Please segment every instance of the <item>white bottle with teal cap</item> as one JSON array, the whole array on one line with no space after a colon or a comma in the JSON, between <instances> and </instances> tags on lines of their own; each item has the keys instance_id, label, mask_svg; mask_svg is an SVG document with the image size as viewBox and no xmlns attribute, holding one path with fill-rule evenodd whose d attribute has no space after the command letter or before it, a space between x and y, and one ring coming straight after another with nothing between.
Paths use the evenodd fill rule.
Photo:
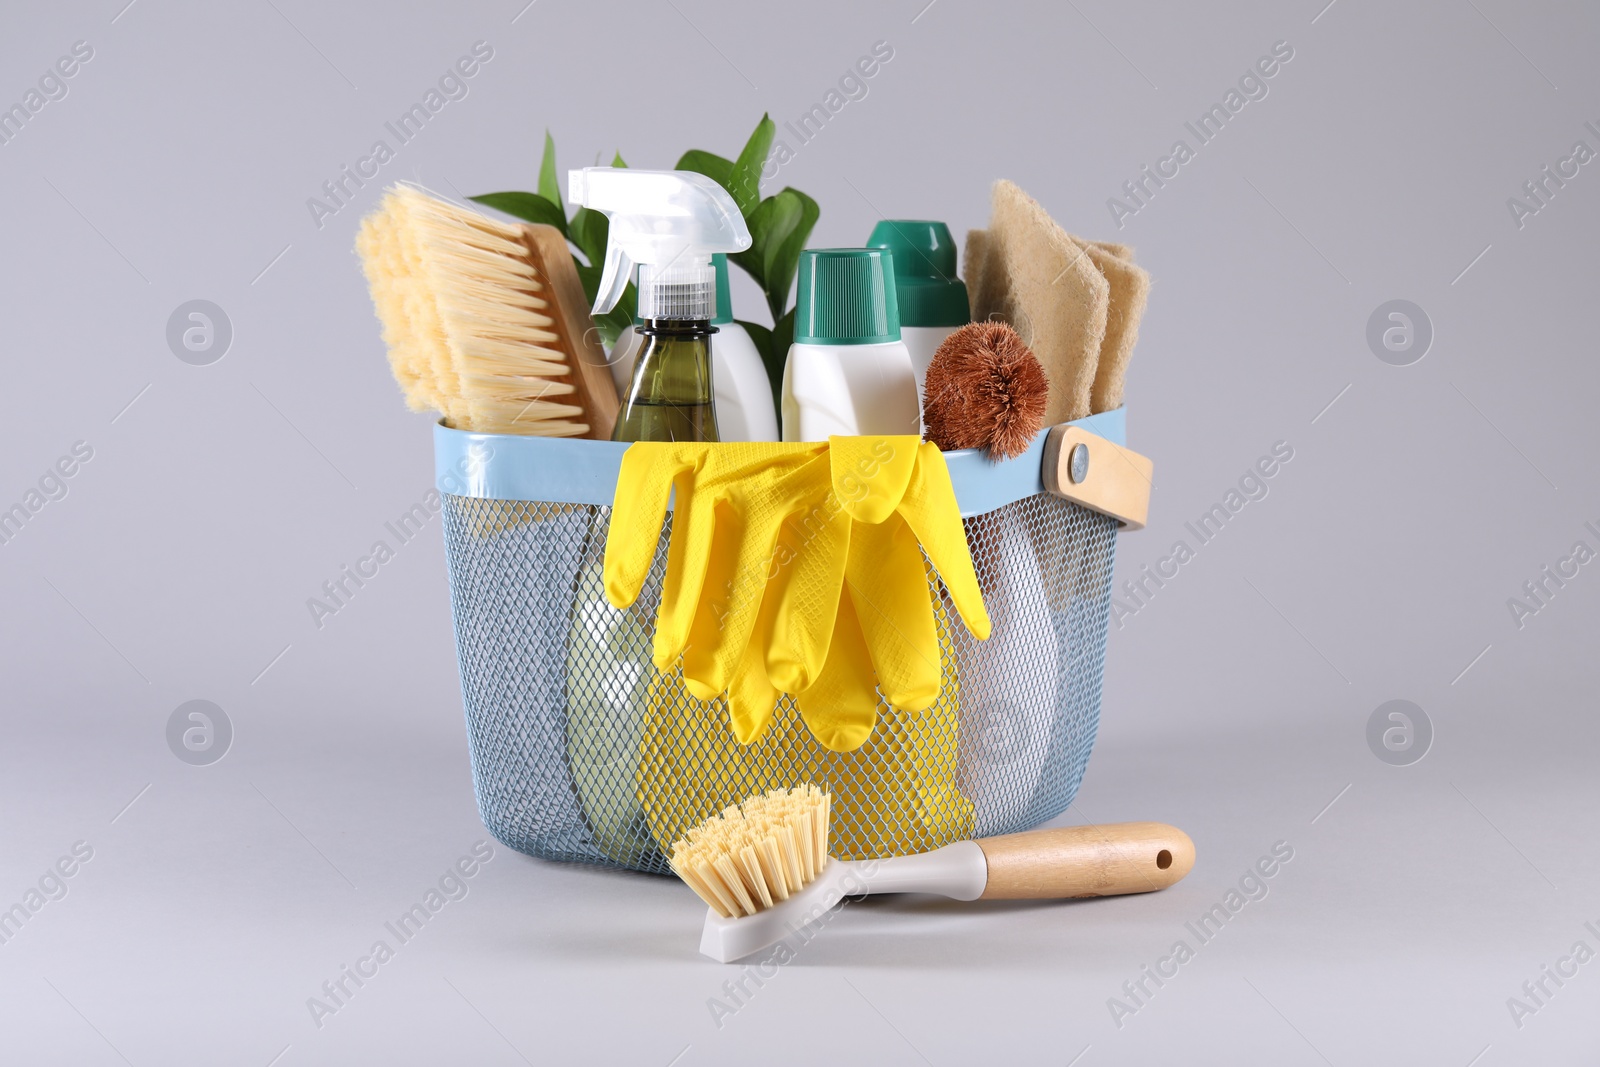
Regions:
<instances>
[{"instance_id":1,"label":"white bottle with teal cap","mask_svg":"<svg viewBox=\"0 0 1600 1067\"><path fill-rule=\"evenodd\" d=\"M770 381L758 349L742 326L735 321L732 314L727 256L721 253L712 256L716 275L716 310L711 322L716 331L712 362L714 409L721 442L769 442L778 440L778 423ZM612 352L611 371L620 397L627 392L642 337L638 330L645 320L636 316L634 326L619 338Z\"/></svg>"},{"instance_id":2,"label":"white bottle with teal cap","mask_svg":"<svg viewBox=\"0 0 1600 1067\"><path fill-rule=\"evenodd\" d=\"M910 354L902 341L892 253L880 248L805 250L800 263L794 339L785 368L782 395L782 437L784 441L823 441L833 436L921 434L919 392Z\"/></svg>"},{"instance_id":3,"label":"white bottle with teal cap","mask_svg":"<svg viewBox=\"0 0 1600 1067\"><path fill-rule=\"evenodd\" d=\"M910 352L920 396L929 362L950 333L971 321L967 287L957 275L956 245L945 222L927 220L882 220L874 227L867 246L891 250L894 261L902 338Z\"/></svg>"}]
</instances>

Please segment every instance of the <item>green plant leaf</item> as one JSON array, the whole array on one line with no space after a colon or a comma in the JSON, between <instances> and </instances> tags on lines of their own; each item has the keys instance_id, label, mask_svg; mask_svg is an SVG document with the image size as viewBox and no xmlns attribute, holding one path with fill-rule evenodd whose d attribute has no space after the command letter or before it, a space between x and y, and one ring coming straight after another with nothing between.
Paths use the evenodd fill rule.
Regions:
<instances>
[{"instance_id":1,"label":"green plant leaf","mask_svg":"<svg viewBox=\"0 0 1600 1067\"><path fill-rule=\"evenodd\" d=\"M775 133L775 125L765 113L733 165L728 179L724 184L747 220L761 202L760 187L761 173L767 159Z\"/></svg>"},{"instance_id":2,"label":"green plant leaf","mask_svg":"<svg viewBox=\"0 0 1600 1067\"><path fill-rule=\"evenodd\" d=\"M555 226L566 235L567 231L567 221L558 207L539 194L519 191L505 191L469 197L471 201L523 220L535 223Z\"/></svg>"},{"instance_id":3,"label":"green plant leaf","mask_svg":"<svg viewBox=\"0 0 1600 1067\"><path fill-rule=\"evenodd\" d=\"M755 280L765 293L767 289L767 253L775 231L786 231L793 220L784 220L783 215L797 212L797 207L792 198L771 197L762 201L745 221L753 239L749 249L730 255L730 260L743 268Z\"/></svg>"},{"instance_id":4,"label":"green plant leaf","mask_svg":"<svg viewBox=\"0 0 1600 1067\"><path fill-rule=\"evenodd\" d=\"M748 222L753 240L751 248L732 258L759 282L767 298L769 312L775 323L784 313L801 253L819 215L818 205L810 197L791 188L786 189L762 201Z\"/></svg>"},{"instance_id":5,"label":"green plant leaf","mask_svg":"<svg viewBox=\"0 0 1600 1067\"><path fill-rule=\"evenodd\" d=\"M584 291L587 302L591 308L598 293L599 283L602 271L600 266L591 267L578 261L574 256L574 264Z\"/></svg>"},{"instance_id":6,"label":"green plant leaf","mask_svg":"<svg viewBox=\"0 0 1600 1067\"><path fill-rule=\"evenodd\" d=\"M599 290L599 283L604 269L600 265L590 266L582 263L574 256L574 265L583 287L588 305L592 307ZM624 291L624 296L618 300L618 308L626 303L630 308L634 306L636 298L631 281Z\"/></svg>"},{"instance_id":7,"label":"green plant leaf","mask_svg":"<svg viewBox=\"0 0 1600 1067\"><path fill-rule=\"evenodd\" d=\"M779 279L774 273L785 242L802 223L803 203L791 190L786 189L768 200L773 206L761 251L762 255L763 271L770 290L780 290ZM768 295L787 295L782 292L773 292Z\"/></svg>"},{"instance_id":8,"label":"green plant leaf","mask_svg":"<svg viewBox=\"0 0 1600 1067\"><path fill-rule=\"evenodd\" d=\"M538 194L555 204L560 211L565 212L564 203L562 199L556 165L553 137L547 128L538 181Z\"/></svg>"},{"instance_id":9,"label":"green plant leaf","mask_svg":"<svg viewBox=\"0 0 1600 1067\"><path fill-rule=\"evenodd\" d=\"M698 150L689 150L680 157L675 169L692 171L709 177L716 181L727 190L732 180L733 162L715 154Z\"/></svg>"},{"instance_id":10,"label":"green plant leaf","mask_svg":"<svg viewBox=\"0 0 1600 1067\"><path fill-rule=\"evenodd\" d=\"M626 168L627 166L620 154L618 151L614 156L611 166L617 168Z\"/></svg>"},{"instance_id":11,"label":"green plant leaf","mask_svg":"<svg viewBox=\"0 0 1600 1067\"><path fill-rule=\"evenodd\" d=\"M609 222L606 214L581 207L574 215L570 223L570 238L578 247L590 264L597 267L603 263L608 240Z\"/></svg>"},{"instance_id":12,"label":"green plant leaf","mask_svg":"<svg viewBox=\"0 0 1600 1067\"><path fill-rule=\"evenodd\" d=\"M768 280L768 268L771 252L781 244L782 236L790 231L799 220L800 206L796 198L779 195L762 201L746 220L752 237L751 247L729 258L748 272L757 282L767 296L770 312L772 303ZM781 308L773 314L774 321L781 312Z\"/></svg>"},{"instance_id":13,"label":"green plant leaf","mask_svg":"<svg viewBox=\"0 0 1600 1067\"><path fill-rule=\"evenodd\" d=\"M788 307L790 289L793 285L802 253L820 216L820 208L816 201L806 194L787 186L778 196L792 196L799 207L799 217L782 237L776 250L768 250L765 267L766 291L770 309L776 322L782 310ZM775 232L768 239L770 243L778 238ZM788 341L784 341L783 351L787 351Z\"/></svg>"},{"instance_id":14,"label":"green plant leaf","mask_svg":"<svg viewBox=\"0 0 1600 1067\"><path fill-rule=\"evenodd\" d=\"M637 291L635 286L631 281L626 287L616 306L610 314L618 317L623 324L624 328L632 328L637 314Z\"/></svg>"},{"instance_id":15,"label":"green plant leaf","mask_svg":"<svg viewBox=\"0 0 1600 1067\"><path fill-rule=\"evenodd\" d=\"M741 252L728 254L728 259L731 264L738 266L742 269L753 279L764 294L766 289L760 250L760 242L755 240L752 233L753 241L751 248Z\"/></svg>"},{"instance_id":16,"label":"green plant leaf","mask_svg":"<svg viewBox=\"0 0 1600 1067\"><path fill-rule=\"evenodd\" d=\"M623 315L620 303L618 307L607 313L594 317L594 324L603 344L608 348L614 348L622 334L633 326L632 314Z\"/></svg>"}]
</instances>

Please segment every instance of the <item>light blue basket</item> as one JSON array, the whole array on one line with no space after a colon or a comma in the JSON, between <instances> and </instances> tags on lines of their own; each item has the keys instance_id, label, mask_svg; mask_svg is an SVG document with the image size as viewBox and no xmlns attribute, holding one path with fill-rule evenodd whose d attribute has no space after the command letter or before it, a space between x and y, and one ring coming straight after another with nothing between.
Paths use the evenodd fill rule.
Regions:
<instances>
[{"instance_id":1,"label":"light blue basket","mask_svg":"<svg viewBox=\"0 0 1600 1067\"><path fill-rule=\"evenodd\" d=\"M666 872L662 837L685 819L695 821L758 789L810 781L834 791L833 850L842 857L862 858L936 847L964 835L984 836L1030 828L1064 811L1078 790L1098 723L1117 521L1046 492L1041 471L1046 434L1016 459L996 463L973 451L945 453L994 632L979 643L949 611L945 655L960 677L929 711L912 716L882 703L873 736L855 754L830 753L816 746L785 696L769 730L730 772L726 743L706 731L726 728L722 703L699 704L650 669L651 626L664 569L665 531L643 593L632 610L619 613L604 601L599 572L623 444L457 431L435 428L436 482L444 498L445 536L455 628L477 801L486 828L510 848L537 856ZM669 728L684 733L662 739L662 722L646 719L646 692L674 692ZM1120 409L1075 424L1120 445L1126 433ZM932 768L955 788L939 791L903 780ZM650 753L662 744L691 757L661 764Z\"/></svg>"}]
</instances>

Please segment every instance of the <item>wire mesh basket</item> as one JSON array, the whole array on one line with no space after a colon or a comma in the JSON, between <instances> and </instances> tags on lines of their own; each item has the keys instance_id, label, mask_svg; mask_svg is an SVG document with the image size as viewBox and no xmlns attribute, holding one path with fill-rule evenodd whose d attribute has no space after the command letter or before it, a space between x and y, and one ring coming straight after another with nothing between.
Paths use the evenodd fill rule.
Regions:
<instances>
[{"instance_id":1,"label":"wire mesh basket","mask_svg":"<svg viewBox=\"0 0 1600 1067\"><path fill-rule=\"evenodd\" d=\"M651 663L652 628L664 575L669 520L640 598L627 610L612 609L602 589L602 564L616 474L626 445L469 433L436 428L436 457L456 636L476 795L484 826L505 845L535 856L665 873L670 843L707 816L754 793L811 781L832 792L833 853L850 860L921 852L958 840L1028 829L1066 810L1083 776L1098 724L1117 519L1045 490L1050 461L1044 434L1021 458L996 464L974 453L946 453L993 632L986 642L971 637L930 569L929 590L938 626L942 681L937 703L916 714L882 702L872 736L854 753L831 752L816 742L785 695L767 731L748 747L735 742L723 701L699 702L683 686L680 671L660 672ZM1122 436L1121 411L1094 417L1093 432L1116 440Z\"/></svg>"}]
</instances>

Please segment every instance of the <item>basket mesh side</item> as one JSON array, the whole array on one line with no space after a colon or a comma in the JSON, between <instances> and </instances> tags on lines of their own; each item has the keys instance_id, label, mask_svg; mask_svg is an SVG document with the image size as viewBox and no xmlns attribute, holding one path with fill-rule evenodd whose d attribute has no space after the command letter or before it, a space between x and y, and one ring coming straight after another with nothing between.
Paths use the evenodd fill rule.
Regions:
<instances>
[{"instance_id":1,"label":"basket mesh side","mask_svg":"<svg viewBox=\"0 0 1600 1067\"><path fill-rule=\"evenodd\" d=\"M638 603L622 612L605 601L600 573L610 508L445 496L444 519L458 651L478 804L487 829L508 846L533 855L666 872L663 850L689 826L754 792L811 781L833 792L833 853L846 859L921 852L955 840L1026 829L1066 810L1083 775L1096 730L1109 610L1116 523L1068 502L1042 493L966 520L967 535L994 629L989 641L978 642L966 630L934 577L928 587L938 623L943 681L939 700L923 713L906 713L880 702L878 724L856 753L832 753L816 743L785 696L765 734L747 748L734 742L722 701L700 702L686 692L678 672L658 673L650 662L651 632L665 566L665 532Z\"/></svg>"}]
</instances>

